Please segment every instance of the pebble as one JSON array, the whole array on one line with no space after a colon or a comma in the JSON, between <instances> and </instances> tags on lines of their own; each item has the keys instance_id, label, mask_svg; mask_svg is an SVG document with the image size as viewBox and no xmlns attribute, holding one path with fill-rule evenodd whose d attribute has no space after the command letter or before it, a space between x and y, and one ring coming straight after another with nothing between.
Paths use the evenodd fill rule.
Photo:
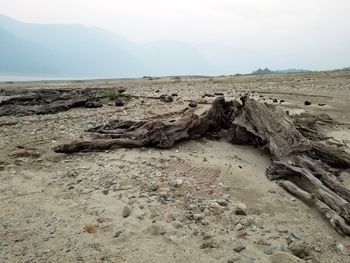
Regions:
<instances>
[{"instance_id":1,"label":"pebble","mask_svg":"<svg viewBox=\"0 0 350 263\"><path fill-rule=\"evenodd\" d=\"M149 190L152 191L157 191L159 187L156 183L152 183L149 187Z\"/></svg>"},{"instance_id":2,"label":"pebble","mask_svg":"<svg viewBox=\"0 0 350 263\"><path fill-rule=\"evenodd\" d=\"M189 218L196 221L198 221L204 218L204 215L202 214L194 214Z\"/></svg>"},{"instance_id":3,"label":"pebble","mask_svg":"<svg viewBox=\"0 0 350 263\"><path fill-rule=\"evenodd\" d=\"M183 184L183 180L179 178L175 180L169 182L169 185L173 187L178 187L182 185Z\"/></svg>"},{"instance_id":4,"label":"pebble","mask_svg":"<svg viewBox=\"0 0 350 263\"><path fill-rule=\"evenodd\" d=\"M116 98L115 101L115 106L120 107L120 106L124 106L124 103L120 98Z\"/></svg>"},{"instance_id":5,"label":"pebble","mask_svg":"<svg viewBox=\"0 0 350 263\"><path fill-rule=\"evenodd\" d=\"M299 240L298 240L289 244L288 249L296 256L300 258L304 258L310 255L310 249L307 243Z\"/></svg>"},{"instance_id":6,"label":"pebble","mask_svg":"<svg viewBox=\"0 0 350 263\"><path fill-rule=\"evenodd\" d=\"M236 205L235 210L235 214L238 215L243 215L243 216L247 215L246 209L247 211L247 206L245 205L246 204L240 203Z\"/></svg>"},{"instance_id":7,"label":"pebble","mask_svg":"<svg viewBox=\"0 0 350 263\"><path fill-rule=\"evenodd\" d=\"M227 201L223 199L218 199L220 200L216 200L217 203L222 206L228 206L228 201Z\"/></svg>"},{"instance_id":8,"label":"pebble","mask_svg":"<svg viewBox=\"0 0 350 263\"><path fill-rule=\"evenodd\" d=\"M209 239L202 241L202 242L200 246L201 249L210 248L217 248L218 246L218 242L214 239Z\"/></svg>"},{"instance_id":9,"label":"pebble","mask_svg":"<svg viewBox=\"0 0 350 263\"><path fill-rule=\"evenodd\" d=\"M220 205L216 202L211 202L209 206L210 208L215 209L219 209L220 207Z\"/></svg>"},{"instance_id":10,"label":"pebble","mask_svg":"<svg viewBox=\"0 0 350 263\"><path fill-rule=\"evenodd\" d=\"M196 101L192 101L188 104L190 105L188 106L193 108L197 107L197 102Z\"/></svg>"},{"instance_id":11,"label":"pebble","mask_svg":"<svg viewBox=\"0 0 350 263\"><path fill-rule=\"evenodd\" d=\"M241 244L236 245L233 249L234 251L238 253L245 249L246 247Z\"/></svg>"},{"instance_id":12,"label":"pebble","mask_svg":"<svg viewBox=\"0 0 350 263\"><path fill-rule=\"evenodd\" d=\"M245 216L243 219L242 217L239 221L239 223L243 225L244 226L250 226L251 224L247 218Z\"/></svg>"},{"instance_id":13,"label":"pebble","mask_svg":"<svg viewBox=\"0 0 350 263\"><path fill-rule=\"evenodd\" d=\"M163 191L159 193L160 197L165 198L163 199L168 200L170 196L170 194L168 192L164 191Z\"/></svg>"},{"instance_id":14,"label":"pebble","mask_svg":"<svg viewBox=\"0 0 350 263\"><path fill-rule=\"evenodd\" d=\"M15 242L22 242L26 239L25 238L24 236L18 236L17 238L16 236Z\"/></svg>"},{"instance_id":15,"label":"pebble","mask_svg":"<svg viewBox=\"0 0 350 263\"><path fill-rule=\"evenodd\" d=\"M160 96L160 99L165 102L168 103L172 102L173 100L172 96L171 96L164 94Z\"/></svg>"},{"instance_id":16,"label":"pebble","mask_svg":"<svg viewBox=\"0 0 350 263\"><path fill-rule=\"evenodd\" d=\"M342 243L338 243L340 244L337 244L336 248L338 252L340 252L342 254L347 254L345 252L345 248L343 244Z\"/></svg>"},{"instance_id":17,"label":"pebble","mask_svg":"<svg viewBox=\"0 0 350 263\"><path fill-rule=\"evenodd\" d=\"M122 215L125 219L126 218L130 215L131 211L129 207L128 206L124 206L122 213Z\"/></svg>"},{"instance_id":18,"label":"pebble","mask_svg":"<svg viewBox=\"0 0 350 263\"><path fill-rule=\"evenodd\" d=\"M88 233L93 234L97 232L97 229L95 224L86 224L85 227L85 231Z\"/></svg>"},{"instance_id":19,"label":"pebble","mask_svg":"<svg viewBox=\"0 0 350 263\"><path fill-rule=\"evenodd\" d=\"M291 234L293 239L294 238L296 240L300 240L301 238L299 234L295 232L292 232Z\"/></svg>"},{"instance_id":20,"label":"pebble","mask_svg":"<svg viewBox=\"0 0 350 263\"><path fill-rule=\"evenodd\" d=\"M209 220L204 220L206 219L202 220L201 219L201 224L204 225L209 225L210 224Z\"/></svg>"},{"instance_id":21,"label":"pebble","mask_svg":"<svg viewBox=\"0 0 350 263\"><path fill-rule=\"evenodd\" d=\"M268 255L272 255L273 252L272 247L273 246L268 245L270 246L266 246L263 248L263 252Z\"/></svg>"},{"instance_id":22,"label":"pebble","mask_svg":"<svg viewBox=\"0 0 350 263\"><path fill-rule=\"evenodd\" d=\"M123 231L121 230L117 230L119 231L116 231L113 237L116 238L118 238Z\"/></svg>"},{"instance_id":23,"label":"pebble","mask_svg":"<svg viewBox=\"0 0 350 263\"><path fill-rule=\"evenodd\" d=\"M235 226L236 230L241 230L245 227L240 223L239 223Z\"/></svg>"}]
</instances>

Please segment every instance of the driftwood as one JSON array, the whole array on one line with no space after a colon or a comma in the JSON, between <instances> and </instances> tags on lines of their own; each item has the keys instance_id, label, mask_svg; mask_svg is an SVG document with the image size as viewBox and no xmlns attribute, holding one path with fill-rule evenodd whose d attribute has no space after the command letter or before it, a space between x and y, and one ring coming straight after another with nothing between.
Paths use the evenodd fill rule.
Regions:
<instances>
[{"instance_id":1,"label":"driftwood","mask_svg":"<svg viewBox=\"0 0 350 263\"><path fill-rule=\"evenodd\" d=\"M215 101L212 108L203 114L199 116L195 114L190 110L186 111L182 118L176 120L164 121L157 120L145 121L128 121L120 123L115 121L103 126L100 126L90 130L91 132L98 133L97 139L93 140L61 145L53 149L57 152L66 153L72 153L82 151L103 150L118 147L141 147L145 146L149 147L166 148L172 147L175 143L181 140L189 139L198 137L202 137L206 134L219 131L223 127L228 127L229 123L227 122L225 110L230 109L227 102L222 98Z\"/></svg>"},{"instance_id":2,"label":"driftwood","mask_svg":"<svg viewBox=\"0 0 350 263\"><path fill-rule=\"evenodd\" d=\"M102 107L101 99L108 97L108 93L116 91L118 89L108 88L87 88L73 89L66 88L62 89L10 89L0 90L0 96L10 97L1 101L0 102L0 117L2 116L19 115L17 116L34 115L53 114L64 111L67 111L72 108L82 107L89 108L95 108ZM174 97L164 94L157 96L135 95L125 93L125 89L121 88L118 91L120 97L126 100L135 99L143 99L141 98L159 100L167 103L171 103Z\"/></svg>"},{"instance_id":3,"label":"driftwood","mask_svg":"<svg viewBox=\"0 0 350 263\"><path fill-rule=\"evenodd\" d=\"M52 114L63 111L66 111L72 108L80 107L93 108L101 107L100 99L103 98L105 90L97 89L41 89L39 90L10 90L0 91L0 95L6 96L11 96L10 98L0 101L0 116L19 115L21 116L26 115L32 115L36 114L40 115L45 114Z\"/></svg>"},{"instance_id":4,"label":"driftwood","mask_svg":"<svg viewBox=\"0 0 350 263\"><path fill-rule=\"evenodd\" d=\"M253 145L269 152L272 158L272 165L266 172L269 179L278 181L281 186L294 195L319 211L339 233L350 235L350 192L337 178L342 169L350 168L350 156L343 148L342 143L336 144L328 140L318 129L318 122L333 122L328 116L317 117L305 114L301 116L293 117L276 107L243 96L240 101L227 102L222 98L217 98L210 109L199 116L188 110L181 118L174 120L129 121L123 122L113 121L107 124L88 130L95 135L95 139L89 141L75 142L54 147L54 151L62 153L72 153L80 151L92 151L110 149L114 147L148 147L169 148L179 141L206 136L224 137L234 144L244 144Z\"/></svg>"}]
</instances>

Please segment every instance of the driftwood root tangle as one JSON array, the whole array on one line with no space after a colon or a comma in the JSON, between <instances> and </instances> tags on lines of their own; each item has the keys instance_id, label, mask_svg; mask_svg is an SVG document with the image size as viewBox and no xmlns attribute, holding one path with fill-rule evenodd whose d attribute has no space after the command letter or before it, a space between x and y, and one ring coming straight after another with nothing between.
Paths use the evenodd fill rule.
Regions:
<instances>
[{"instance_id":1,"label":"driftwood root tangle","mask_svg":"<svg viewBox=\"0 0 350 263\"><path fill-rule=\"evenodd\" d=\"M226 102L223 98L217 98L210 109L201 115L197 115L189 109L181 118L174 120L128 121L124 122L112 121L106 125L97 127L89 130L95 135L96 139L89 141L75 142L58 146L54 150L61 153L72 153L80 151L92 151L110 149L116 147L146 147L169 148L179 141L208 136L219 138L223 136L234 144L254 145L269 152L272 158L272 166L266 173L269 179L278 181L282 187L309 205L315 207L330 223L333 228L340 233L350 236L350 191L337 179L342 169L350 168L350 154L343 149L343 144L332 142L318 130L317 122L333 122L326 116L313 116L306 114L297 117L293 117L276 107L242 96L241 101Z\"/></svg>"}]
</instances>

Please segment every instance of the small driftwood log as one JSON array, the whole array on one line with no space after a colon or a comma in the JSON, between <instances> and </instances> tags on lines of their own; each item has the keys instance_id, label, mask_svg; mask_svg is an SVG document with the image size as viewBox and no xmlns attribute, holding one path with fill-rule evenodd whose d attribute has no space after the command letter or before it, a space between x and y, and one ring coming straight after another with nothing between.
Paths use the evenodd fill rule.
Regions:
<instances>
[{"instance_id":1,"label":"small driftwood log","mask_svg":"<svg viewBox=\"0 0 350 263\"><path fill-rule=\"evenodd\" d=\"M317 123L322 122L328 123L333 121L327 116L313 116L305 114L293 117L276 107L243 96L240 101L227 102L222 98L217 98L208 111L199 116L188 110L181 118L174 120L129 121L123 122L113 121L105 125L88 130L95 134L95 139L89 141L75 142L54 147L54 151L61 153L72 153L80 151L92 151L110 149L116 147L148 147L169 148L179 141L206 136L224 137L235 144L254 145L269 152L272 158L272 165L266 172L269 179L278 181L282 187L311 206L315 207L330 223L332 227L340 233L350 236L350 192L337 177L343 169L350 168L350 154L344 150L341 143L336 144L332 142L318 130Z\"/></svg>"}]
</instances>

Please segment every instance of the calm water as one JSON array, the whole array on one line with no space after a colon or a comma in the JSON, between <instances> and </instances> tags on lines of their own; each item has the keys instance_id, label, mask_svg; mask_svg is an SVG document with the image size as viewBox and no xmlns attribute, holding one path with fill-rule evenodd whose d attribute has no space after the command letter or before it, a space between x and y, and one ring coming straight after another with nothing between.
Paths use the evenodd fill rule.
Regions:
<instances>
[{"instance_id":1,"label":"calm water","mask_svg":"<svg viewBox=\"0 0 350 263\"><path fill-rule=\"evenodd\" d=\"M19 81L39 81L58 80L80 80L97 79L97 77L79 76L59 76L39 75L1 75L0 73L0 82L5 82L14 81L12 82Z\"/></svg>"}]
</instances>

